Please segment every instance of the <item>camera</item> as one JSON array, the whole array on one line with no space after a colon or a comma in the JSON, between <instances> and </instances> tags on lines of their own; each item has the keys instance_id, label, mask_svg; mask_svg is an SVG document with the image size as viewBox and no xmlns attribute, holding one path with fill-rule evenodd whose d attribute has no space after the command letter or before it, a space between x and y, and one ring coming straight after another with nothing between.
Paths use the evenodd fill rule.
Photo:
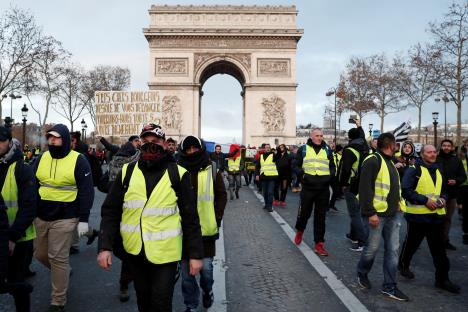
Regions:
<instances>
[{"instance_id":1,"label":"camera","mask_svg":"<svg viewBox=\"0 0 468 312\"><path fill-rule=\"evenodd\" d=\"M358 120L357 115L350 115L349 119L349 123L352 124L356 124L356 122L357 118Z\"/></svg>"}]
</instances>

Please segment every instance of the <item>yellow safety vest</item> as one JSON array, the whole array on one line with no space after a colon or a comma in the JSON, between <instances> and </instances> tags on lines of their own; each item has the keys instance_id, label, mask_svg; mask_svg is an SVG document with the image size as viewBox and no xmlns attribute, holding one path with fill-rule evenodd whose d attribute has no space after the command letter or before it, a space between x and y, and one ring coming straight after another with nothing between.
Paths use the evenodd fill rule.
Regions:
<instances>
[{"instance_id":1,"label":"yellow safety vest","mask_svg":"<svg viewBox=\"0 0 468 312\"><path fill-rule=\"evenodd\" d=\"M303 160L302 168L304 169L305 174L323 176L330 175L329 162L326 150L323 147L317 155L314 149L308 145L304 145L306 146L306 154Z\"/></svg>"},{"instance_id":2,"label":"yellow safety vest","mask_svg":"<svg viewBox=\"0 0 468 312\"><path fill-rule=\"evenodd\" d=\"M1 192L4 201L7 208L7 212L8 220L10 226L14 223L18 210L18 189L15 175L16 161L9 166ZM26 230L24 235L18 242L28 241L36 238L36 233L35 228L32 223Z\"/></svg>"},{"instance_id":3,"label":"yellow safety vest","mask_svg":"<svg viewBox=\"0 0 468 312\"><path fill-rule=\"evenodd\" d=\"M78 191L75 178L75 169L77 160L80 154L78 152L71 150L68 155L63 158L58 159L52 158L50 152L48 151L43 154L40 160L36 174L36 177L39 183L39 194L42 200L45 200L61 202L72 202L76 199Z\"/></svg>"},{"instance_id":4,"label":"yellow safety vest","mask_svg":"<svg viewBox=\"0 0 468 312\"><path fill-rule=\"evenodd\" d=\"M341 161L342 155L338 153L334 152L333 152L335 167L338 169L339 166ZM335 175L338 175L338 170L336 170L335 173Z\"/></svg>"},{"instance_id":5,"label":"yellow safety vest","mask_svg":"<svg viewBox=\"0 0 468 312\"><path fill-rule=\"evenodd\" d=\"M146 182L143 174L136 163L124 198L122 218L120 228L124 248L129 254L138 255L143 248L147 259L152 263L157 264L161 264L180 261L182 254L182 236L181 219L177 203L177 197L175 192L172 187L168 172L166 171L148 198L146 192ZM123 181L129 164L125 164L122 169L122 183ZM180 178L187 171L183 168L177 165Z\"/></svg>"},{"instance_id":6,"label":"yellow safety vest","mask_svg":"<svg viewBox=\"0 0 468 312\"><path fill-rule=\"evenodd\" d=\"M465 171L465 173L467 177L467 179L463 182L462 186L467 185L468 185L468 166L466 157L463 158L465 159L462 159L463 166Z\"/></svg>"},{"instance_id":7,"label":"yellow safety vest","mask_svg":"<svg viewBox=\"0 0 468 312\"><path fill-rule=\"evenodd\" d=\"M260 170L260 174L262 174L265 176L278 176L276 165L273 161L273 154L270 154L265 161L263 155L260 155L260 163L261 167Z\"/></svg>"},{"instance_id":8,"label":"yellow safety vest","mask_svg":"<svg viewBox=\"0 0 468 312\"><path fill-rule=\"evenodd\" d=\"M197 208L200 221L202 236L213 236L218 234L218 228L215 215L214 204L214 191L213 170L212 166L208 166L208 167L202 170L198 174L198 179L197 202Z\"/></svg>"},{"instance_id":9,"label":"yellow safety vest","mask_svg":"<svg viewBox=\"0 0 468 312\"><path fill-rule=\"evenodd\" d=\"M241 158L240 156L234 159L228 159L228 171L231 172L236 172L240 170L240 166Z\"/></svg>"},{"instance_id":10,"label":"yellow safety vest","mask_svg":"<svg viewBox=\"0 0 468 312\"><path fill-rule=\"evenodd\" d=\"M436 174L436 182L435 184L427 168L420 166L421 170L421 175L415 190L418 194L426 196L429 199L436 201L439 199L442 188L442 176L438 168ZM406 212L410 214L432 214L445 215L446 213L444 208L438 208L434 210L431 210L424 205L419 205L408 203Z\"/></svg>"},{"instance_id":11,"label":"yellow safety vest","mask_svg":"<svg viewBox=\"0 0 468 312\"><path fill-rule=\"evenodd\" d=\"M389 169L386 163L384 158L377 152L365 158L364 162L372 157L381 157L381 164L375 183L374 196L373 201L373 205L375 209L378 213L383 213L388 209L388 205L387 198L390 191L390 186L391 182ZM398 187L400 195L400 209L404 212L406 209L406 202L402 199L401 192L400 180L398 177Z\"/></svg>"}]
</instances>

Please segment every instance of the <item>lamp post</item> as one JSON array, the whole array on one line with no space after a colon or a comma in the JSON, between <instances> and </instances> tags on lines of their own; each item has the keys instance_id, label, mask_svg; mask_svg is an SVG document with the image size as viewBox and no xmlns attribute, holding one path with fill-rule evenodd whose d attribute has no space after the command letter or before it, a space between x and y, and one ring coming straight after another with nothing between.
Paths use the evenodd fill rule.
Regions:
<instances>
[{"instance_id":1,"label":"lamp post","mask_svg":"<svg viewBox=\"0 0 468 312\"><path fill-rule=\"evenodd\" d=\"M23 131L22 138L23 150L26 143L26 125L27 119L28 109L25 102L25 104L21 110L23 119L22 118L23 126Z\"/></svg>"},{"instance_id":2,"label":"lamp post","mask_svg":"<svg viewBox=\"0 0 468 312\"><path fill-rule=\"evenodd\" d=\"M444 137L446 140L447 136L447 117L446 106L448 101L449 103L449 100L446 94L443 95L442 99L444 102L444 133Z\"/></svg>"},{"instance_id":3,"label":"lamp post","mask_svg":"<svg viewBox=\"0 0 468 312\"><path fill-rule=\"evenodd\" d=\"M86 123L85 122L84 129L84 142L86 142L87 138L87 127L88 127Z\"/></svg>"},{"instance_id":4,"label":"lamp post","mask_svg":"<svg viewBox=\"0 0 468 312\"><path fill-rule=\"evenodd\" d=\"M84 140L84 134L86 122L84 121L84 117L81 122L82 129L82 133L81 135Z\"/></svg>"},{"instance_id":5,"label":"lamp post","mask_svg":"<svg viewBox=\"0 0 468 312\"><path fill-rule=\"evenodd\" d=\"M425 143L427 146L428 142L428 128L426 127L424 128L425 134Z\"/></svg>"},{"instance_id":6,"label":"lamp post","mask_svg":"<svg viewBox=\"0 0 468 312\"><path fill-rule=\"evenodd\" d=\"M373 125L371 122L369 125L369 133L370 137L372 137L372 133Z\"/></svg>"},{"instance_id":7,"label":"lamp post","mask_svg":"<svg viewBox=\"0 0 468 312\"><path fill-rule=\"evenodd\" d=\"M331 90L326 93L326 96L329 96L334 95L334 141L336 147L337 139L337 118L336 103L337 105L336 96L336 92L337 92L336 88L332 88Z\"/></svg>"},{"instance_id":8,"label":"lamp post","mask_svg":"<svg viewBox=\"0 0 468 312\"><path fill-rule=\"evenodd\" d=\"M437 149L437 129L438 121L437 123L439 113L437 112L433 112L432 115L433 119L434 131L434 145Z\"/></svg>"},{"instance_id":9,"label":"lamp post","mask_svg":"<svg viewBox=\"0 0 468 312\"><path fill-rule=\"evenodd\" d=\"M11 123L15 122L14 121L14 119L12 117L12 103L14 99L19 99L23 97L20 95L16 95L12 93L12 94L9 95L10 99L11 97L10 108L10 113Z\"/></svg>"}]
</instances>

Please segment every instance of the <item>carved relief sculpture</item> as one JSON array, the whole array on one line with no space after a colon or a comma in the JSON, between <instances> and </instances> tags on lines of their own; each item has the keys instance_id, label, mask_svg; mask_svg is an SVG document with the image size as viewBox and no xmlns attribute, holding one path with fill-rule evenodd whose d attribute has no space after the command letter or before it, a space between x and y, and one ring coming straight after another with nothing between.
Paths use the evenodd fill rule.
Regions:
<instances>
[{"instance_id":1,"label":"carved relief sculpture","mask_svg":"<svg viewBox=\"0 0 468 312\"><path fill-rule=\"evenodd\" d=\"M157 58L156 61L156 75L184 75L184 76L188 74L188 59L186 58Z\"/></svg>"},{"instance_id":2,"label":"carved relief sculpture","mask_svg":"<svg viewBox=\"0 0 468 312\"><path fill-rule=\"evenodd\" d=\"M162 123L163 128L168 129L173 129L180 130L182 121L182 118L180 108L180 99L176 96L165 96L162 100Z\"/></svg>"},{"instance_id":3,"label":"carved relief sculpture","mask_svg":"<svg viewBox=\"0 0 468 312\"><path fill-rule=\"evenodd\" d=\"M283 132L285 125L286 120L285 117L285 101L279 97L275 95L271 95L271 96L267 98L263 98L262 104L264 108L262 123L266 132Z\"/></svg>"},{"instance_id":4,"label":"carved relief sculpture","mask_svg":"<svg viewBox=\"0 0 468 312\"><path fill-rule=\"evenodd\" d=\"M258 77L264 76L269 77L290 77L290 59L258 59L257 65Z\"/></svg>"}]
</instances>

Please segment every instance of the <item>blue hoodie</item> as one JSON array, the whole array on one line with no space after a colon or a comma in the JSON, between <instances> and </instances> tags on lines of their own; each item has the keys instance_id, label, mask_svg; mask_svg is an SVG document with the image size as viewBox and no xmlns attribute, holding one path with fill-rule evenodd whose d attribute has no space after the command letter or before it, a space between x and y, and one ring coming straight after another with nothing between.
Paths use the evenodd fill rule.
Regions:
<instances>
[{"instance_id":1,"label":"blue hoodie","mask_svg":"<svg viewBox=\"0 0 468 312\"><path fill-rule=\"evenodd\" d=\"M69 203L46 200L42 200L38 193L38 207L37 216L44 221L53 221L62 219L79 218L79 222L88 222L90 211L92 207L94 199L94 189L90 165L85 156L80 154L76 163L74 174L78 190L78 194L76 200ZM50 151L52 158L57 159L66 157L71 152L71 144L70 133L67 127L62 124L57 124L48 131L57 131L62 137L63 143L61 147L57 149L51 149ZM37 169L42 157L41 154L33 164L34 172L37 173ZM55 167L50 169L52 175L52 169L57 170L66 170L69 168Z\"/></svg>"}]
</instances>

